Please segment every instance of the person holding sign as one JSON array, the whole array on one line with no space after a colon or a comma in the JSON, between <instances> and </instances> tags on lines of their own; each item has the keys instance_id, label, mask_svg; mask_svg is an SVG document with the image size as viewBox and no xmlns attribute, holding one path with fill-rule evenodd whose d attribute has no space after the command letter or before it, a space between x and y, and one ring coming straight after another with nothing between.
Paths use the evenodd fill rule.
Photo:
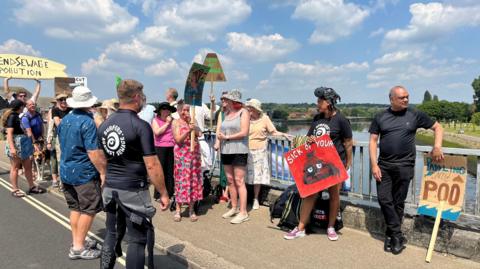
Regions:
<instances>
[{"instance_id":1,"label":"person holding sign","mask_svg":"<svg viewBox=\"0 0 480 269\"><path fill-rule=\"evenodd\" d=\"M406 240L402 233L401 228L404 212L404 208L410 182L414 176L414 170L416 153L415 142L415 135L418 128L433 129L435 140L433 149L431 153L434 160L438 161L443 159L442 146L443 129L439 123L432 120L423 112L410 109L408 106L409 102L409 92L402 86L395 86L390 91L389 95L391 106L377 115L372 122L369 130L370 136L369 149L372 175L377 182L377 191L378 199L387 227L384 247L385 251L391 252L395 255L401 253L405 246ZM380 154L377 163L377 148L379 139Z\"/></svg>"},{"instance_id":2,"label":"person holding sign","mask_svg":"<svg viewBox=\"0 0 480 269\"><path fill-rule=\"evenodd\" d=\"M10 92L9 83L10 78L5 78L4 81L4 90L6 94L7 101L10 103L14 100L17 99L21 100L22 102L26 103L27 92L23 91L18 91L20 92L14 93ZM37 79L35 79L36 83L35 90L32 96L29 100L31 100L35 103L36 103L40 94L41 88L41 81ZM27 111L25 110L25 108L23 112Z\"/></svg>"},{"instance_id":3,"label":"person holding sign","mask_svg":"<svg viewBox=\"0 0 480 269\"><path fill-rule=\"evenodd\" d=\"M352 160L352 130L349 122L345 117L335 106L337 102L342 98L331 88L320 87L315 89L314 93L317 98L317 106L319 114L316 115L307 134L308 138L307 143L314 143L316 137L328 134L332 140L340 158L346 170L351 166ZM309 220L311 212L315 204L318 195L317 193L302 199L300 214L299 225L283 237L288 240L305 237L305 227ZM341 184L337 184L328 188L330 200L328 221L327 236L329 240L334 241L339 239L334 227L340 204L340 190Z\"/></svg>"},{"instance_id":4,"label":"person holding sign","mask_svg":"<svg viewBox=\"0 0 480 269\"><path fill-rule=\"evenodd\" d=\"M247 162L249 150L248 143L248 139L250 120L250 116L247 110L243 108L240 90L233 90L221 96L222 106L225 106L225 118L217 124L217 131L216 129L217 138L214 146L215 150L221 149L221 161L224 167L228 183L231 201L231 209L221 216L226 219L235 216L229 223L239 224L249 220L247 209L247 192L245 184L245 179ZM240 199L240 212L237 211L238 201Z\"/></svg>"}]
</instances>

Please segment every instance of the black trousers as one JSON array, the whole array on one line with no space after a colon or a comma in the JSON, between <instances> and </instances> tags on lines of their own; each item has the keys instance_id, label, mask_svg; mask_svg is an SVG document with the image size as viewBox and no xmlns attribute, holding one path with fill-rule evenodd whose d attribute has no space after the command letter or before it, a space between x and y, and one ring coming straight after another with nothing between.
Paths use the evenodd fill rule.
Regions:
<instances>
[{"instance_id":1,"label":"black trousers","mask_svg":"<svg viewBox=\"0 0 480 269\"><path fill-rule=\"evenodd\" d=\"M168 194L170 198L174 195L174 178L173 174L174 162L174 150L173 152L174 147L155 147L156 152L162 166L165 179L165 183ZM160 193L155 189L154 194L154 199L160 199Z\"/></svg>"},{"instance_id":2,"label":"black trousers","mask_svg":"<svg viewBox=\"0 0 480 269\"><path fill-rule=\"evenodd\" d=\"M147 242L147 236L148 230L144 225L140 225L132 222L125 214L115 203L110 203L105 207L106 217L106 234L104 240L104 244L102 248L102 254L100 262L102 269L113 269L115 264L116 257L121 256L122 255L121 242L125 233L125 229L127 228L128 249L127 248L126 269L144 268L145 262L145 249Z\"/></svg>"},{"instance_id":3,"label":"black trousers","mask_svg":"<svg viewBox=\"0 0 480 269\"><path fill-rule=\"evenodd\" d=\"M379 164L382 175L381 183L377 181L377 193L378 199L386 224L386 236L402 236L401 227L404 214L405 202L408 192L410 183L414 175L414 166L410 165L393 165Z\"/></svg>"}]
</instances>

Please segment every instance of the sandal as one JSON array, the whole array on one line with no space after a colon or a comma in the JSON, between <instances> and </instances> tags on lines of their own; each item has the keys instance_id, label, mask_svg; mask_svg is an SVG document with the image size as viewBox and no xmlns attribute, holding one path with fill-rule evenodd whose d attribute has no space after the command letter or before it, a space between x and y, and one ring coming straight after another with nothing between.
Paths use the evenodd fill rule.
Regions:
<instances>
[{"instance_id":1,"label":"sandal","mask_svg":"<svg viewBox=\"0 0 480 269\"><path fill-rule=\"evenodd\" d=\"M18 198L20 198L25 197L25 193L18 189L14 190L11 193L12 196Z\"/></svg>"},{"instance_id":2,"label":"sandal","mask_svg":"<svg viewBox=\"0 0 480 269\"><path fill-rule=\"evenodd\" d=\"M191 213L190 216L190 218L191 222L195 222L198 221L198 217L195 213Z\"/></svg>"},{"instance_id":3,"label":"sandal","mask_svg":"<svg viewBox=\"0 0 480 269\"><path fill-rule=\"evenodd\" d=\"M180 212L176 212L174 215L174 221L176 222L180 222L181 221L181 217Z\"/></svg>"},{"instance_id":4,"label":"sandal","mask_svg":"<svg viewBox=\"0 0 480 269\"><path fill-rule=\"evenodd\" d=\"M37 186L34 186L30 188L27 193L28 195L33 194L40 194L45 193L45 190Z\"/></svg>"}]
</instances>

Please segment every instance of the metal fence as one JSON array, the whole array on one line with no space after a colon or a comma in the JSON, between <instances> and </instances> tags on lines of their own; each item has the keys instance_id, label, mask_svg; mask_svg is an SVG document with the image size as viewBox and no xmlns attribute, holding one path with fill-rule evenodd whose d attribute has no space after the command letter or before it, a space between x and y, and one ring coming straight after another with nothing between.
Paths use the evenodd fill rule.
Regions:
<instances>
[{"instance_id":1,"label":"metal fence","mask_svg":"<svg viewBox=\"0 0 480 269\"><path fill-rule=\"evenodd\" d=\"M355 142L353 150L353 162L350 171L350 184L351 188L347 191L342 191L342 196L346 196L355 199L373 202L377 202L376 189L376 183L371 174L368 147L368 142ZM444 154L466 156L468 159L468 168L469 172L463 209L463 214L470 218L480 221L480 150L473 149L443 148ZM270 164L272 179L272 185L278 188L284 188L289 185L295 183L289 172L286 161L283 156L286 151L290 148L290 142L284 139L269 138ZM420 189L423 165L423 154L431 151L432 147L428 146L416 146L417 152L417 156L415 168L415 176L412 181L406 203L408 207L415 209L418 205L418 200Z\"/></svg>"}]
</instances>

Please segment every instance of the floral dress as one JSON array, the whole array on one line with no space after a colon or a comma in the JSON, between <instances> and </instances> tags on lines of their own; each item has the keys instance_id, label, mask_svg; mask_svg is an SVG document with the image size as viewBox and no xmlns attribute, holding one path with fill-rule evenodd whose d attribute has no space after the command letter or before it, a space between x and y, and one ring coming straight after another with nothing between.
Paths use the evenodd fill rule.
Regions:
<instances>
[{"instance_id":1,"label":"floral dress","mask_svg":"<svg viewBox=\"0 0 480 269\"><path fill-rule=\"evenodd\" d=\"M201 174L201 156L198 141L195 145L195 149L192 153L190 149L190 136L189 134L182 144L175 143L174 150L174 167L175 189L175 197L177 203L190 203L204 199L203 198L203 190ZM185 132L189 132L189 126L183 122L179 122L180 134L184 134Z\"/></svg>"}]
</instances>

